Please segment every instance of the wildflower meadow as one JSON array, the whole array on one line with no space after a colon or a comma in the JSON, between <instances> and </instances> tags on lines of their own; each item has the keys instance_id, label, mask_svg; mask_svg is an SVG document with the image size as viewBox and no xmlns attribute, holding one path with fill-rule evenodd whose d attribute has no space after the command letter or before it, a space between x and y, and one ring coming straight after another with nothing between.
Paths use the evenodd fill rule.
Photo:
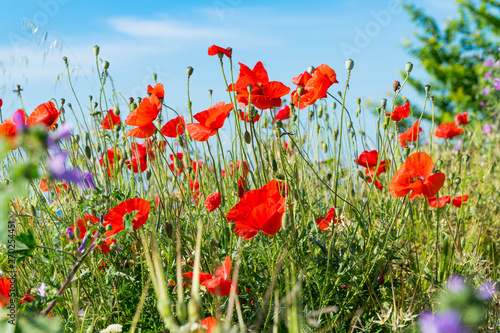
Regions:
<instances>
[{"instance_id":1,"label":"wildflower meadow","mask_svg":"<svg viewBox=\"0 0 500 333\"><path fill-rule=\"evenodd\" d=\"M190 79L196 76L196 68L188 67L186 73L187 113L181 113L171 105L183 97L169 95L169 89L155 73L140 97L123 96L112 83L113 61L98 61L105 51L95 46L95 79L101 88L87 98L76 91L60 100L47 96L35 109L25 109L23 101L30 91L17 86L14 109L1 108L0 151L2 174L0 196L0 332L439 332L499 332L500 322L498 287L500 260L500 173L498 167L500 152L500 53L483 61L476 109L458 109L438 119L432 87L425 85L422 99L409 101L404 93L414 65L401 61L402 76L389 88L393 96L378 103L366 103L350 93L350 78L357 74L354 60L334 64L327 59L300 72L289 72L289 82L273 81L273 70L262 63L246 63L244 55L233 56L232 48L213 45L198 57L209 57L221 73L210 84L227 92L224 99L216 100L209 89L205 105L194 105L190 98ZM72 85L69 56L60 63L67 69L68 84ZM365 127L368 114L376 121ZM224 132L231 140L220 139Z\"/></svg>"}]
</instances>

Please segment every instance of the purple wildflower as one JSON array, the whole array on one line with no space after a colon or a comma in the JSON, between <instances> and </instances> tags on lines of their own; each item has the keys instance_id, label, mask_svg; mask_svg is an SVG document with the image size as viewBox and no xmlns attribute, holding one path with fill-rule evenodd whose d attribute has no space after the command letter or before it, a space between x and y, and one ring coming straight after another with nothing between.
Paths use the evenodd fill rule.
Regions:
<instances>
[{"instance_id":1,"label":"purple wildflower","mask_svg":"<svg viewBox=\"0 0 500 333\"><path fill-rule=\"evenodd\" d=\"M480 106L483 107L487 106L486 105L486 103L484 102L480 102Z\"/></svg>"},{"instance_id":2,"label":"purple wildflower","mask_svg":"<svg viewBox=\"0 0 500 333\"><path fill-rule=\"evenodd\" d=\"M39 287L37 287L37 288L40 296L43 297L47 296L47 294L45 290L46 286L46 285L43 281Z\"/></svg>"},{"instance_id":3,"label":"purple wildflower","mask_svg":"<svg viewBox=\"0 0 500 333\"><path fill-rule=\"evenodd\" d=\"M493 58L489 58L487 59L486 59L483 65L485 66L483 67L492 67L494 65L495 61Z\"/></svg>"},{"instance_id":4,"label":"purple wildflower","mask_svg":"<svg viewBox=\"0 0 500 333\"><path fill-rule=\"evenodd\" d=\"M72 125L68 122L64 122L61 126L59 126L58 130L49 134L47 140L47 146L52 149L58 149L57 141L59 141L67 139L70 137L72 129Z\"/></svg>"},{"instance_id":5,"label":"purple wildflower","mask_svg":"<svg viewBox=\"0 0 500 333\"><path fill-rule=\"evenodd\" d=\"M482 129L483 134L485 134L489 135L492 131L492 126L489 124L485 124Z\"/></svg>"},{"instance_id":6,"label":"purple wildflower","mask_svg":"<svg viewBox=\"0 0 500 333\"><path fill-rule=\"evenodd\" d=\"M484 76L484 80L487 81L490 79L492 74L492 70L488 71Z\"/></svg>"},{"instance_id":7,"label":"purple wildflower","mask_svg":"<svg viewBox=\"0 0 500 333\"><path fill-rule=\"evenodd\" d=\"M465 282L463 278L459 275L454 275L448 279L447 286L450 291L456 293L458 293L464 290L465 288Z\"/></svg>"},{"instance_id":8,"label":"purple wildflower","mask_svg":"<svg viewBox=\"0 0 500 333\"><path fill-rule=\"evenodd\" d=\"M81 253L84 253L85 252L85 248L87 240L87 236L86 235L83 239L81 244L77 251Z\"/></svg>"},{"instance_id":9,"label":"purple wildflower","mask_svg":"<svg viewBox=\"0 0 500 333\"><path fill-rule=\"evenodd\" d=\"M68 156L67 152L63 152L54 155L49 159L48 168L50 173L53 178L62 181L67 181L76 184L80 186L84 186L84 184L81 172L77 169L67 169L65 163L66 165L66 160Z\"/></svg>"},{"instance_id":10,"label":"purple wildflower","mask_svg":"<svg viewBox=\"0 0 500 333\"><path fill-rule=\"evenodd\" d=\"M493 88L496 90L500 90L500 78L496 78L492 79L494 80Z\"/></svg>"},{"instance_id":11,"label":"purple wildflower","mask_svg":"<svg viewBox=\"0 0 500 333\"><path fill-rule=\"evenodd\" d=\"M487 87L486 86L483 90L483 95L488 95L490 93L490 89Z\"/></svg>"},{"instance_id":12,"label":"purple wildflower","mask_svg":"<svg viewBox=\"0 0 500 333\"><path fill-rule=\"evenodd\" d=\"M69 226L66 230L66 232L68 236L69 239L73 239L75 238L75 234L74 233L70 227Z\"/></svg>"},{"instance_id":13,"label":"purple wildflower","mask_svg":"<svg viewBox=\"0 0 500 333\"><path fill-rule=\"evenodd\" d=\"M463 327L461 322L459 313L455 311L448 311L441 313L433 314L430 312L425 312L420 315L418 319L419 326L422 332L431 333L464 333L468 331Z\"/></svg>"},{"instance_id":14,"label":"purple wildflower","mask_svg":"<svg viewBox=\"0 0 500 333\"><path fill-rule=\"evenodd\" d=\"M114 250L117 252L123 251L122 250L122 248L120 247L118 247Z\"/></svg>"},{"instance_id":15,"label":"purple wildflower","mask_svg":"<svg viewBox=\"0 0 500 333\"><path fill-rule=\"evenodd\" d=\"M94 185L92 174L88 172L84 174L84 176L88 186L91 190L95 190L96 188L95 183Z\"/></svg>"},{"instance_id":16,"label":"purple wildflower","mask_svg":"<svg viewBox=\"0 0 500 333\"><path fill-rule=\"evenodd\" d=\"M15 123L17 132L24 132L26 129L26 125L25 114L23 110L19 109L13 115L13 119Z\"/></svg>"},{"instance_id":17,"label":"purple wildflower","mask_svg":"<svg viewBox=\"0 0 500 333\"><path fill-rule=\"evenodd\" d=\"M480 287L477 292L478 293L478 297L483 300L487 300L493 297L494 295L498 290L497 284L495 283L489 282L485 282L480 285Z\"/></svg>"},{"instance_id":18,"label":"purple wildflower","mask_svg":"<svg viewBox=\"0 0 500 333\"><path fill-rule=\"evenodd\" d=\"M462 146L463 142L462 138L459 138L457 144L453 149L459 151Z\"/></svg>"}]
</instances>

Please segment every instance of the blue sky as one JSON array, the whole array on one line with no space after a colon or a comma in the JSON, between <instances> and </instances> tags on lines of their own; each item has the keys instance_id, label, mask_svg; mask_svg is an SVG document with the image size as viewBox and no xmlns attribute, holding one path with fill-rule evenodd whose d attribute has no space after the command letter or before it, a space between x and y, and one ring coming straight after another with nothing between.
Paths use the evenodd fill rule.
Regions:
<instances>
[{"instance_id":1,"label":"blue sky","mask_svg":"<svg viewBox=\"0 0 500 333\"><path fill-rule=\"evenodd\" d=\"M4 13L0 22L0 96L4 101L3 111L9 116L20 105L12 91L17 83L23 85L27 111L53 97L57 99L64 97L70 102L76 104L68 86L62 56L68 57L78 96L83 103L87 103L89 94L97 95L99 89L92 46L97 45L101 47L100 59L110 61L110 73L117 89L126 97L144 96L147 85L152 83L152 72L158 73L158 81L165 85L165 102L182 114L186 114L186 66L194 67L191 90L194 112L200 112L208 107L208 89L214 89L214 102L227 99L218 59L207 55L207 48L213 44L233 47L233 60L253 67L259 59L267 69L270 79L282 81L293 90L292 77L304 71L311 65L327 64L336 71L340 84L332 86L331 91L343 90L346 78L345 59L352 58L355 62L348 98L350 105L354 108L356 98L379 100L392 90L392 81L401 78L400 72L408 60L415 63L414 74L421 77L425 75L416 62L402 48L404 38L409 38L416 29L397 0L379 1L360 0L346 1L259 1L225 0L203 1L123 1L27 0L21 5L11 1L1 1L0 12ZM423 0L418 3L441 20L453 16L454 0ZM26 34L25 25L34 21L39 28L33 38ZM411 98L417 95L408 88L402 93ZM47 32L45 43L37 44Z\"/></svg>"}]
</instances>

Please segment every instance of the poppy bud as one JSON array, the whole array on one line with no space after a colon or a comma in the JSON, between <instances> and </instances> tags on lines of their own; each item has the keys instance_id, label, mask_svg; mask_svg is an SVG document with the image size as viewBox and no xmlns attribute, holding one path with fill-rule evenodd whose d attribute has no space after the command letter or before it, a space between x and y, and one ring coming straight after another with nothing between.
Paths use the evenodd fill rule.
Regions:
<instances>
[{"instance_id":1,"label":"poppy bud","mask_svg":"<svg viewBox=\"0 0 500 333\"><path fill-rule=\"evenodd\" d=\"M67 64L68 66L68 60L66 56L65 55L62 59L66 66Z\"/></svg>"},{"instance_id":2,"label":"poppy bud","mask_svg":"<svg viewBox=\"0 0 500 333\"><path fill-rule=\"evenodd\" d=\"M87 144L87 146L85 146L85 153L86 157L90 160L92 156L92 153L90 148Z\"/></svg>"},{"instance_id":3,"label":"poppy bud","mask_svg":"<svg viewBox=\"0 0 500 333\"><path fill-rule=\"evenodd\" d=\"M325 121L328 122L329 118L329 114L327 113L325 113L324 116Z\"/></svg>"},{"instance_id":4,"label":"poppy bud","mask_svg":"<svg viewBox=\"0 0 500 333\"><path fill-rule=\"evenodd\" d=\"M410 62L408 62L405 66L405 70L408 74L409 73L411 72L413 68L413 64Z\"/></svg>"},{"instance_id":5,"label":"poppy bud","mask_svg":"<svg viewBox=\"0 0 500 333\"><path fill-rule=\"evenodd\" d=\"M353 69L354 65L354 61L351 59L349 59L347 60L345 65L347 70L350 71Z\"/></svg>"},{"instance_id":6,"label":"poppy bud","mask_svg":"<svg viewBox=\"0 0 500 333\"><path fill-rule=\"evenodd\" d=\"M401 85L399 81L395 80L393 83L393 91L395 92L400 89Z\"/></svg>"},{"instance_id":7,"label":"poppy bud","mask_svg":"<svg viewBox=\"0 0 500 333\"><path fill-rule=\"evenodd\" d=\"M467 163L469 162L470 158L470 156L468 155L464 155L463 158L464 162Z\"/></svg>"},{"instance_id":8,"label":"poppy bud","mask_svg":"<svg viewBox=\"0 0 500 333\"><path fill-rule=\"evenodd\" d=\"M442 160L438 160L436 163L437 167L440 168L443 163L443 161Z\"/></svg>"},{"instance_id":9,"label":"poppy bud","mask_svg":"<svg viewBox=\"0 0 500 333\"><path fill-rule=\"evenodd\" d=\"M244 139L247 144L251 144L251 136L249 132L247 131L245 131L244 135Z\"/></svg>"},{"instance_id":10,"label":"poppy bud","mask_svg":"<svg viewBox=\"0 0 500 333\"><path fill-rule=\"evenodd\" d=\"M449 174L448 178L449 180L453 180L455 178L455 174L453 172Z\"/></svg>"},{"instance_id":11,"label":"poppy bud","mask_svg":"<svg viewBox=\"0 0 500 333\"><path fill-rule=\"evenodd\" d=\"M168 238L172 239L173 235L173 225L169 222L165 222L165 231L167 235Z\"/></svg>"},{"instance_id":12,"label":"poppy bud","mask_svg":"<svg viewBox=\"0 0 500 333\"><path fill-rule=\"evenodd\" d=\"M103 64L103 66L104 70L110 69L109 68L110 65L108 61L104 61Z\"/></svg>"},{"instance_id":13,"label":"poppy bud","mask_svg":"<svg viewBox=\"0 0 500 333\"><path fill-rule=\"evenodd\" d=\"M137 97L136 100L137 104L141 104L142 100L142 98L141 97Z\"/></svg>"},{"instance_id":14,"label":"poppy bud","mask_svg":"<svg viewBox=\"0 0 500 333\"><path fill-rule=\"evenodd\" d=\"M334 131L334 140L337 141L339 135L339 131L340 130L336 129Z\"/></svg>"},{"instance_id":15,"label":"poppy bud","mask_svg":"<svg viewBox=\"0 0 500 333\"><path fill-rule=\"evenodd\" d=\"M147 180L149 181L152 175L152 174L151 170L147 170L146 177Z\"/></svg>"},{"instance_id":16,"label":"poppy bud","mask_svg":"<svg viewBox=\"0 0 500 333\"><path fill-rule=\"evenodd\" d=\"M212 95L213 91L214 90L210 89L208 90L210 97Z\"/></svg>"},{"instance_id":17,"label":"poppy bud","mask_svg":"<svg viewBox=\"0 0 500 333\"><path fill-rule=\"evenodd\" d=\"M70 109L72 109L72 105L73 104L69 103L67 104Z\"/></svg>"},{"instance_id":18,"label":"poppy bud","mask_svg":"<svg viewBox=\"0 0 500 333\"><path fill-rule=\"evenodd\" d=\"M364 175L364 180L368 182L371 178L369 175Z\"/></svg>"},{"instance_id":19,"label":"poppy bud","mask_svg":"<svg viewBox=\"0 0 500 333\"><path fill-rule=\"evenodd\" d=\"M250 94L252 91L253 87L254 86L250 84L248 85L247 86L247 90Z\"/></svg>"},{"instance_id":20,"label":"poppy bud","mask_svg":"<svg viewBox=\"0 0 500 333\"><path fill-rule=\"evenodd\" d=\"M281 180L285 180L285 176L284 175L280 173L276 173L275 176L276 179Z\"/></svg>"},{"instance_id":21,"label":"poppy bud","mask_svg":"<svg viewBox=\"0 0 500 333\"><path fill-rule=\"evenodd\" d=\"M283 215L282 218L282 227L285 231L290 223L290 214L287 210Z\"/></svg>"},{"instance_id":22,"label":"poppy bud","mask_svg":"<svg viewBox=\"0 0 500 333\"><path fill-rule=\"evenodd\" d=\"M80 136L79 134L75 134L73 138L73 142L74 144L78 144L79 140L80 140Z\"/></svg>"},{"instance_id":23,"label":"poppy bud","mask_svg":"<svg viewBox=\"0 0 500 333\"><path fill-rule=\"evenodd\" d=\"M303 86L299 86L297 89L297 93L299 97L303 95L304 89L304 87Z\"/></svg>"},{"instance_id":24,"label":"poppy bud","mask_svg":"<svg viewBox=\"0 0 500 333\"><path fill-rule=\"evenodd\" d=\"M429 97L432 103L434 100L435 95L434 97L434 95L430 95Z\"/></svg>"},{"instance_id":25,"label":"poppy bud","mask_svg":"<svg viewBox=\"0 0 500 333\"><path fill-rule=\"evenodd\" d=\"M309 74L313 75L314 69L316 69L312 66L309 66L307 71L308 71Z\"/></svg>"},{"instance_id":26,"label":"poppy bud","mask_svg":"<svg viewBox=\"0 0 500 333\"><path fill-rule=\"evenodd\" d=\"M188 78L192 75L194 71L193 67L189 66L190 67L187 67L186 71Z\"/></svg>"},{"instance_id":27,"label":"poppy bud","mask_svg":"<svg viewBox=\"0 0 500 333\"><path fill-rule=\"evenodd\" d=\"M404 103L407 103L408 102L408 98L404 96L402 96L402 99Z\"/></svg>"},{"instance_id":28,"label":"poppy bud","mask_svg":"<svg viewBox=\"0 0 500 333\"><path fill-rule=\"evenodd\" d=\"M409 156L410 152L410 148L406 147L407 148L404 148L405 159L406 158Z\"/></svg>"},{"instance_id":29,"label":"poppy bud","mask_svg":"<svg viewBox=\"0 0 500 333\"><path fill-rule=\"evenodd\" d=\"M154 81L156 82L157 80L157 73L153 73L152 76Z\"/></svg>"},{"instance_id":30,"label":"poppy bud","mask_svg":"<svg viewBox=\"0 0 500 333\"><path fill-rule=\"evenodd\" d=\"M327 153L328 148L325 142L322 141L320 144L320 146L324 153Z\"/></svg>"},{"instance_id":31,"label":"poppy bud","mask_svg":"<svg viewBox=\"0 0 500 333\"><path fill-rule=\"evenodd\" d=\"M348 130L352 128L353 127L353 123L350 121L349 120L346 124Z\"/></svg>"},{"instance_id":32,"label":"poppy bud","mask_svg":"<svg viewBox=\"0 0 500 333\"><path fill-rule=\"evenodd\" d=\"M134 102L133 101L130 105L130 107L132 111L136 109L137 109L137 104Z\"/></svg>"},{"instance_id":33,"label":"poppy bud","mask_svg":"<svg viewBox=\"0 0 500 333\"><path fill-rule=\"evenodd\" d=\"M318 115L317 113L318 118L321 118L323 114L323 108L321 105L318 111Z\"/></svg>"},{"instance_id":34,"label":"poppy bud","mask_svg":"<svg viewBox=\"0 0 500 333\"><path fill-rule=\"evenodd\" d=\"M106 224L105 230L108 231L112 230L112 226L113 225L109 224L107 226Z\"/></svg>"},{"instance_id":35,"label":"poppy bud","mask_svg":"<svg viewBox=\"0 0 500 333\"><path fill-rule=\"evenodd\" d=\"M376 111L379 116L380 116L381 112L381 107L376 107Z\"/></svg>"},{"instance_id":36,"label":"poppy bud","mask_svg":"<svg viewBox=\"0 0 500 333\"><path fill-rule=\"evenodd\" d=\"M364 180L365 175L364 174L361 170L358 169L356 172L356 173L358 176L360 178Z\"/></svg>"},{"instance_id":37,"label":"poppy bud","mask_svg":"<svg viewBox=\"0 0 500 333\"><path fill-rule=\"evenodd\" d=\"M337 104L334 102L332 102L331 105L332 109L334 109L335 111Z\"/></svg>"},{"instance_id":38,"label":"poppy bud","mask_svg":"<svg viewBox=\"0 0 500 333\"><path fill-rule=\"evenodd\" d=\"M383 98L381 100L381 104L382 108L386 109L385 108L387 104L387 99Z\"/></svg>"},{"instance_id":39,"label":"poppy bud","mask_svg":"<svg viewBox=\"0 0 500 333\"><path fill-rule=\"evenodd\" d=\"M316 133L318 133L318 135L321 129L321 127L319 123L317 123L316 126Z\"/></svg>"},{"instance_id":40,"label":"poppy bud","mask_svg":"<svg viewBox=\"0 0 500 333\"><path fill-rule=\"evenodd\" d=\"M327 179L329 182L332 178L334 176L330 173L328 173L327 175Z\"/></svg>"},{"instance_id":41,"label":"poppy bud","mask_svg":"<svg viewBox=\"0 0 500 333\"><path fill-rule=\"evenodd\" d=\"M355 116L358 117L359 117L360 111L361 111L359 107L356 111L356 112Z\"/></svg>"},{"instance_id":42,"label":"poppy bud","mask_svg":"<svg viewBox=\"0 0 500 333\"><path fill-rule=\"evenodd\" d=\"M292 117L292 121L295 122L297 121L298 117L298 116L294 114Z\"/></svg>"},{"instance_id":43,"label":"poppy bud","mask_svg":"<svg viewBox=\"0 0 500 333\"><path fill-rule=\"evenodd\" d=\"M424 88L425 92L428 93L429 93L431 86L429 85L425 85Z\"/></svg>"},{"instance_id":44,"label":"poppy bud","mask_svg":"<svg viewBox=\"0 0 500 333\"><path fill-rule=\"evenodd\" d=\"M277 120L275 124L275 128L283 128L283 122L282 124L281 120Z\"/></svg>"},{"instance_id":45,"label":"poppy bud","mask_svg":"<svg viewBox=\"0 0 500 333\"><path fill-rule=\"evenodd\" d=\"M341 98L342 98L342 92L341 91L337 91L337 95Z\"/></svg>"},{"instance_id":46,"label":"poppy bud","mask_svg":"<svg viewBox=\"0 0 500 333\"><path fill-rule=\"evenodd\" d=\"M30 207L30 211L32 216L36 216L36 207L35 209L34 205L31 204Z\"/></svg>"},{"instance_id":47,"label":"poppy bud","mask_svg":"<svg viewBox=\"0 0 500 333\"><path fill-rule=\"evenodd\" d=\"M275 174L278 170L278 168L276 160L273 157L272 162L272 169Z\"/></svg>"},{"instance_id":48,"label":"poppy bud","mask_svg":"<svg viewBox=\"0 0 500 333\"><path fill-rule=\"evenodd\" d=\"M461 179L462 178L458 177L454 179L454 183L457 185L459 185L461 183Z\"/></svg>"},{"instance_id":49,"label":"poppy bud","mask_svg":"<svg viewBox=\"0 0 500 333\"><path fill-rule=\"evenodd\" d=\"M384 124L387 126L388 126L390 121L390 117L386 117L384 120Z\"/></svg>"}]
</instances>

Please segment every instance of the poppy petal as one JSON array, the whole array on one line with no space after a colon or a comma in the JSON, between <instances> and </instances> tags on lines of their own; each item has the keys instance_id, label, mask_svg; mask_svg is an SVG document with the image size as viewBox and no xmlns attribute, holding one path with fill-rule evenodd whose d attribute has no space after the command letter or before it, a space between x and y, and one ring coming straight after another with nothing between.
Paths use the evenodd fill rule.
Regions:
<instances>
[{"instance_id":1,"label":"poppy petal","mask_svg":"<svg viewBox=\"0 0 500 333\"><path fill-rule=\"evenodd\" d=\"M152 136L155 133L156 129L155 125L152 122L137 128L133 129L126 133L126 136L130 137L143 138L148 138Z\"/></svg>"}]
</instances>

